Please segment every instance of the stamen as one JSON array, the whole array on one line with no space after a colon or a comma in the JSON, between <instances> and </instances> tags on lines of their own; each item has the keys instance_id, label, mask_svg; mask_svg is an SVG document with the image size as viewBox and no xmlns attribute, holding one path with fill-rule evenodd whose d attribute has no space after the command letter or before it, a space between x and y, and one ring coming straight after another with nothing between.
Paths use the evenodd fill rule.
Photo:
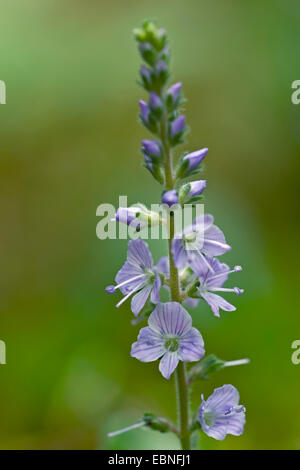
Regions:
<instances>
[{"instance_id":1,"label":"stamen","mask_svg":"<svg viewBox=\"0 0 300 470\"><path fill-rule=\"evenodd\" d=\"M237 405L239 406L234 406L229 408L224 414L226 416L230 415L231 414L239 413L244 412L246 411L245 407L242 405Z\"/></svg>"},{"instance_id":2,"label":"stamen","mask_svg":"<svg viewBox=\"0 0 300 470\"><path fill-rule=\"evenodd\" d=\"M117 435L125 433L132 430L143 426L146 424L145 421L141 421L141 422L133 424L133 425L128 426L124 428L107 434L107 437L113 437Z\"/></svg>"},{"instance_id":3,"label":"stamen","mask_svg":"<svg viewBox=\"0 0 300 470\"><path fill-rule=\"evenodd\" d=\"M243 289L240 289L236 287L231 289L229 288L218 288L220 287L216 288L212 287L208 289L211 291L218 292L218 291L223 292L233 292L237 294L237 295L241 295L244 291Z\"/></svg>"},{"instance_id":4,"label":"stamen","mask_svg":"<svg viewBox=\"0 0 300 470\"><path fill-rule=\"evenodd\" d=\"M106 292L112 294L116 292L115 286L113 285L109 285L111 286L107 286L105 289Z\"/></svg>"},{"instance_id":5,"label":"stamen","mask_svg":"<svg viewBox=\"0 0 300 470\"><path fill-rule=\"evenodd\" d=\"M232 247L230 245L220 242L210 239L205 239L204 241L214 245L219 246L227 250L230 250Z\"/></svg>"},{"instance_id":6,"label":"stamen","mask_svg":"<svg viewBox=\"0 0 300 470\"><path fill-rule=\"evenodd\" d=\"M145 274L142 274L135 276L121 283L116 286L115 285L115 289L117 289L135 280L145 276Z\"/></svg>"},{"instance_id":7,"label":"stamen","mask_svg":"<svg viewBox=\"0 0 300 470\"><path fill-rule=\"evenodd\" d=\"M216 273L215 272L214 270L206 259L204 255L202 254L200 250L196 248L197 253L198 253L208 268L212 273Z\"/></svg>"},{"instance_id":8,"label":"stamen","mask_svg":"<svg viewBox=\"0 0 300 470\"><path fill-rule=\"evenodd\" d=\"M226 361L223 366L223 367L227 367L234 366L242 365L250 363L250 359L246 358L244 359L237 360L231 361Z\"/></svg>"},{"instance_id":9,"label":"stamen","mask_svg":"<svg viewBox=\"0 0 300 470\"><path fill-rule=\"evenodd\" d=\"M244 293L244 289L241 289L237 287L234 287L234 292L238 295L242 295L240 294Z\"/></svg>"},{"instance_id":10,"label":"stamen","mask_svg":"<svg viewBox=\"0 0 300 470\"><path fill-rule=\"evenodd\" d=\"M117 308L123 304L131 295L140 289L143 285L143 283L140 283L136 288L129 292L126 296L122 298L118 304L116 304L116 306Z\"/></svg>"},{"instance_id":11,"label":"stamen","mask_svg":"<svg viewBox=\"0 0 300 470\"><path fill-rule=\"evenodd\" d=\"M222 272L221 273L216 275L209 278L209 280L213 280L218 278L221 277L226 274L227 275L234 272L238 272L242 270L243 269L239 266L235 266L233 270L230 270ZM241 269L236 269L236 268L240 268Z\"/></svg>"}]
</instances>

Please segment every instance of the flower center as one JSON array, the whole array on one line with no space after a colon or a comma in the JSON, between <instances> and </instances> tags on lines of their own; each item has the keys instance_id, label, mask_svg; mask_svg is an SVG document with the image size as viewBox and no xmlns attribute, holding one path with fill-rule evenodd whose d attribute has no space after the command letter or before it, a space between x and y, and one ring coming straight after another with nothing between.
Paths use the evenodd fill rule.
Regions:
<instances>
[{"instance_id":1,"label":"flower center","mask_svg":"<svg viewBox=\"0 0 300 470\"><path fill-rule=\"evenodd\" d=\"M192 243L190 242L195 242L195 241L197 237L197 233L195 232L191 232L183 236L185 242L187 242Z\"/></svg>"},{"instance_id":2,"label":"flower center","mask_svg":"<svg viewBox=\"0 0 300 470\"><path fill-rule=\"evenodd\" d=\"M167 349L171 352L173 352L177 351L179 347L178 343L178 339L174 337L170 338L168 338L165 342L165 348Z\"/></svg>"},{"instance_id":3,"label":"flower center","mask_svg":"<svg viewBox=\"0 0 300 470\"><path fill-rule=\"evenodd\" d=\"M150 283L154 282L155 278L155 274L152 270L145 268L144 267L144 272L148 277L148 281L150 281Z\"/></svg>"},{"instance_id":4,"label":"flower center","mask_svg":"<svg viewBox=\"0 0 300 470\"><path fill-rule=\"evenodd\" d=\"M242 405L236 405L238 406L234 406L230 407L222 413L215 413L210 410L206 411L204 414L204 419L207 426L211 426L215 423L215 419L227 417L231 416L238 413L245 412L245 407Z\"/></svg>"}]
</instances>

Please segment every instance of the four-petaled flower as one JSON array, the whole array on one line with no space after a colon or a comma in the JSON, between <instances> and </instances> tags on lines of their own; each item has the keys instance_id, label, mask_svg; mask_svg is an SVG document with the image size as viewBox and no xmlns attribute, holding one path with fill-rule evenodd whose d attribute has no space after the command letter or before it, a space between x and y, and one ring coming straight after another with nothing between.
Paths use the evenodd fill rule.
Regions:
<instances>
[{"instance_id":1,"label":"four-petaled flower","mask_svg":"<svg viewBox=\"0 0 300 470\"><path fill-rule=\"evenodd\" d=\"M228 264L222 263L216 258L206 257L205 262L199 258L195 258L190 261L190 265L193 270L199 279L200 283L198 290L200 295L210 306L215 316L220 317L219 308L225 311L233 311L237 308L225 300L219 295L218 295L213 292L233 292L238 295L240 295L245 291L237 287L231 288L222 288L223 284L227 281L229 273L240 272L243 268L240 266L235 266L233 270L230 270Z\"/></svg>"},{"instance_id":2,"label":"four-petaled flower","mask_svg":"<svg viewBox=\"0 0 300 470\"><path fill-rule=\"evenodd\" d=\"M116 286L108 286L105 290L109 293L114 293L119 288L124 296L122 300L117 304L117 308L133 294L135 294L131 301L131 309L135 316L137 316L144 306L150 294L151 302L155 303L155 304L159 302L159 291L161 284L161 280L156 268L154 266L152 256L146 243L140 239L138 239L129 241L128 247L127 260L116 276L115 280L117 284Z\"/></svg>"},{"instance_id":3,"label":"four-petaled flower","mask_svg":"<svg viewBox=\"0 0 300 470\"><path fill-rule=\"evenodd\" d=\"M193 258L200 258L203 262L207 264L208 268L214 273L213 269L207 261L204 255L211 256L217 256L223 254L231 248L226 242L223 232L215 225L213 223L214 220L212 215L206 214L207 215L197 217L190 226L186 227L181 233L175 235L175 237L172 242L172 252L174 261L177 268L185 267Z\"/></svg>"},{"instance_id":4,"label":"four-petaled flower","mask_svg":"<svg viewBox=\"0 0 300 470\"><path fill-rule=\"evenodd\" d=\"M209 436L219 440L224 440L227 434L238 436L243 433L245 421L245 407L239 404L239 391L232 385L227 384L215 389L212 395L205 401L202 394L202 402L199 409L199 422L200 420L202 430Z\"/></svg>"},{"instance_id":5,"label":"four-petaled flower","mask_svg":"<svg viewBox=\"0 0 300 470\"><path fill-rule=\"evenodd\" d=\"M138 340L132 345L131 354L134 357L143 362L150 362L161 358L159 366L159 370L164 377L169 379L178 364L179 360L187 362L200 360L205 353L203 340L201 334L196 328L192 327L192 321L191 317L185 309L177 302L159 303L149 317L148 322L149 326L141 329L138 336Z\"/></svg>"}]
</instances>

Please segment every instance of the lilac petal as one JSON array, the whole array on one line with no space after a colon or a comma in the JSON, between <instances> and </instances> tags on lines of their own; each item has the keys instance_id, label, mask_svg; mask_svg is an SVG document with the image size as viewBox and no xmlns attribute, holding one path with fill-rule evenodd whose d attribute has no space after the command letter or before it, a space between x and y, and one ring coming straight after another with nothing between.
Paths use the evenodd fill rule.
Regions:
<instances>
[{"instance_id":1,"label":"lilac petal","mask_svg":"<svg viewBox=\"0 0 300 470\"><path fill-rule=\"evenodd\" d=\"M161 257L157 263L156 266L159 272L163 273L167 278L169 275L169 261L168 257Z\"/></svg>"},{"instance_id":2,"label":"lilac petal","mask_svg":"<svg viewBox=\"0 0 300 470\"><path fill-rule=\"evenodd\" d=\"M226 243L226 241L223 233L217 226L213 225L205 231L203 247L202 248L203 253L209 256L218 256L223 254L232 248Z\"/></svg>"},{"instance_id":3,"label":"lilac petal","mask_svg":"<svg viewBox=\"0 0 300 470\"><path fill-rule=\"evenodd\" d=\"M128 245L128 249L127 258L128 262L135 266L144 268L152 269L153 265L153 261L152 256L149 250L147 243L140 239L130 240Z\"/></svg>"},{"instance_id":4,"label":"lilac petal","mask_svg":"<svg viewBox=\"0 0 300 470\"><path fill-rule=\"evenodd\" d=\"M209 292L205 292L205 293L201 292L201 295L206 301L210 306L215 316L220 317L219 311L219 307L220 308L225 311L232 311L236 310L236 307L229 303L220 296L216 294L213 294Z\"/></svg>"},{"instance_id":5,"label":"lilac petal","mask_svg":"<svg viewBox=\"0 0 300 470\"><path fill-rule=\"evenodd\" d=\"M137 209L129 207L129 208L124 207L120 207L117 209L116 216L116 221L129 225L130 225L135 228L141 227L142 224L140 220L136 218Z\"/></svg>"},{"instance_id":6,"label":"lilac petal","mask_svg":"<svg viewBox=\"0 0 300 470\"><path fill-rule=\"evenodd\" d=\"M174 238L172 242L172 253L174 262L176 267L178 268L182 268L186 266L188 261L184 246L183 240L179 238Z\"/></svg>"},{"instance_id":7,"label":"lilac petal","mask_svg":"<svg viewBox=\"0 0 300 470\"><path fill-rule=\"evenodd\" d=\"M211 265L213 270L214 270L214 274L210 271L207 276L206 285L208 289L212 287L222 287L223 284L227 281L228 277L229 266L225 263L221 263L218 259L215 258L211 259L210 264Z\"/></svg>"},{"instance_id":8,"label":"lilac petal","mask_svg":"<svg viewBox=\"0 0 300 470\"><path fill-rule=\"evenodd\" d=\"M160 301L159 290L160 292L161 283L161 279L158 273L156 271L155 274L155 278L151 294L151 302L155 304L159 302Z\"/></svg>"},{"instance_id":9,"label":"lilac petal","mask_svg":"<svg viewBox=\"0 0 300 470\"><path fill-rule=\"evenodd\" d=\"M155 92L151 91L150 94L149 100L149 104L152 109L161 108L162 106L162 102L160 97Z\"/></svg>"},{"instance_id":10,"label":"lilac petal","mask_svg":"<svg viewBox=\"0 0 300 470\"><path fill-rule=\"evenodd\" d=\"M171 375L174 371L178 364L179 360L177 352L171 352L167 351L160 361L159 365L159 369L162 375L167 379L169 379Z\"/></svg>"},{"instance_id":11,"label":"lilac petal","mask_svg":"<svg viewBox=\"0 0 300 470\"><path fill-rule=\"evenodd\" d=\"M173 137L178 134L182 132L183 132L185 125L185 116L183 115L178 116L175 120L171 122L171 132L170 130L171 137Z\"/></svg>"},{"instance_id":12,"label":"lilac petal","mask_svg":"<svg viewBox=\"0 0 300 470\"><path fill-rule=\"evenodd\" d=\"M184 305L191 308L196 308L198 305L200 299L188 297L189 298L187 298L183 301L183 305Z\"/></svg>"},{"instance_id":13,"label":"lilac petal","mask_svg":"<svg viewBox=\"0 0 300 470\"><path fill-rule=\"evenodd\" d=\"M150 110L147 103L144 101L143 100L139 100L140 110L142 118L147 125L149 122L149 118Z\"/></svg>"},{"instance_id":14,"label":"lilac petal","mask_svg":"<svg viewBox=\"0 0 300 470\"><path fill-rule=\"evenodd\" d=\"M172 99L172 102L175 103L178 99L181 92L182 83L178 82L170 86L167 91L167 95L170 95Z\"/></svg>"},{"instance_id":15,"label":"lilac petal","mask_svg":"<svg viewBox=\"0 0 300 470\"><path fill-rule=\"evenodd\" d=\"M206 187L206 180L197 180L199 181L194 181L190 183L191 188L188 196L191 198L202 194Z\"/></svg>"},{"instance_id":16,"label":"lilac petal","mask_svg":"<svg viewBox=\"0 0 300 470\"><path fill-rule=\"evenodd\" d=\"M210 214L207 214L203 215L205 216L201 215L193 220L192 228L193 232L198 226L200 231L201 230L204 229L202 230L206 231L212 226L214 221L214 217Z\"/></svg>"},{"instance_id":17,"label":"lilac petal","mask_svg":"<svg viewBox=\"0 0 300 470\"><path fill-rule=\"evenodd\" d=\"M245 412L241 412L228 417L225 416L216 420L215 426L211 426L207 433L210 436L218 440L223 440L227 434L238 436L243 434L244 430L245 420L246 422L245 416Z\"/></svg>"},{"instance_id":18,"label":"lilac petal","mask_svg":"<svg viewBox=\"0 0 300 470\"><path fill-rule=\"evenodd\" d=\"M130 264L127 260L123 266L118 272L115 279L115 280L118 285L131 279L135 279L132 281L127 283L123 286L120 287L120 290L124 295L129 292L138 287L138 285L142 285L146 282L147 278L142 268L138 266ZM138 276L143 276L143 277L136 278Z\"/></svg>"},{"instance_id":19,"label":"lilac petal","mask_svg":"<svg viewBox=\"0 0 300 470\"><path fill-rule=\"evenodd\" d=\"M141 291L134 295L131 301L131 309L134 315L137 316L144 306L148 298L151 291L152 287L151 285L146 285L148 286L143 287Z\"/></svg>"},{"instance_id":20,"label":"lilac petal","mask_svg":"<svg viewBox=\"0 0 300 470\"><path fill-rule=\"evenodd\" d=\"M207 265L207 262L210 266L211 265L210 260L208 257L204 260L202 256L193 256L189 257L189 264L191 268L200 280L202 282L206 281L210 271Z\"/></svg>"},{"instance_id":21,"label":"lilac petal","mask_svg":"<svg viewBox=\"0 0 300 470\"><path fill-rule=\"evenodd\" d=\"M231 384L226 384L221 387L216 388L213 393L206 401L206 408L213 409L215 414L220 414L224 413L231 407L237 406L240 398L238 390Z\"/></svg>"},{"instance_id":22,"label":"lilac petal","mask_svg":"<svg viewBox=\"0 0 300 470\"><path fill-rule=\"evenodd\" d=\"M166 336L182 336L188 332L191 327L192 321L191 317L187 311L177 302L165 302L167 303L158 304L154 310L151 314L148 321L149 326L155 331L160 334Z\"/></svg>"},{"instance_id":23,"label":"lilac petal","mask_svg":"<svg viewBox=\"0 0 300 470\"><path fill-rule=\"evenodd\" d=\"M192 327L179 341L179 346L178 355L180 360L185 361L197 361L201 359L205 354L204 343L203 339L200 333L196 328Z\"/></svg>"},{"instance_id":24,"label":"lilac petal","mask_svg":"<svg viewBox=\"0 0 300 470\"><path fill-rule=\"evenodd\" d=\"M169 190L164 193L162 197L162 203L167 204L169 207L178 203L178 198L177 191L175 190Z\"/></svg>"},{"instance_id":25,"label":"lilac petal","mask_svg":"<svg viewBox=\"0 0 300 470\"><path fill-rule=\"evenodd\" d=\"M199 411L199 418L202 426L202 430L208 435L218 440L223 440L228 433L237 436L243 433L245 421L245 410L235 413L228 413L232 407L238 406L239 400L239 394L236 388L231 385L225 385L222 387L217 388L211 396L207 400L202 402ZM205 420L205 412L215 416L214 417L212 424L208 425Z\"/></svg>"},{"instance_id":26,"label":"lilac petal","mask_svg":"<svg viewBox=\"0 0 300 470\"><path fill-rule=\"evenodd\" d=\"M142 149L145 153L153 156L158 157L161 155L161 150L160 145L158 141L148 140L142 140Z\"/></svg>"},{"instance_id":27,"label":"lilac petal","mask_svg":"<svg viewBox=\"0 0 300 470\"><path fill-rule=\"evenodd\" d=\"M189 262L190 266L202 283L204 283L208 289L211 287L221 287L228 278L229 265L222 263L217 259L206 256L204 260L202 256L194 256L189 258ZM222 276L220 275L223 271L224 273ZM209 269L208 265L212 267Z\"/></svg>"},{"instance_id":28,"label":"lilac petal","mask_svg":"<svg viewBox=\"0 0 300 470\"><path fill-rule=\"evenodd\" d=\"M165 352L163 345L163 339L161 338L148 327L143 327L140 331L137 342L132 344L131 352L131 356L134 357L143 362L151 362L156 360L162 356Z\"/></svg>"},{"instance_id":29,"label":"lilac petal","mask_svg":"<svg viewBox=\"0 0 300 470\"><path fill-rule=\"evenodd\" d=\"M192 170L199 166L202 161L205 157L208 151L207 147L203 149L199 150L188 154L183 157L183 160L188 160L188 169L191 170Z\"/></svg>"},{"instance_id":30,"label":"lilac petal","mask_svg":"<svg viewBox=\"0 0 300 470\"><path fill-rule=\"evenodd\" d=\"M193 232L195 232L199 231L202 233L209 229L209 228L213 223L214 219L212 215L208 214L204 214L206 215L201 215L193 220L192 224L186 226L182 232L175 235L175 239L182 239L184 235L187 235Z\"/></svg>"}]
</instances>

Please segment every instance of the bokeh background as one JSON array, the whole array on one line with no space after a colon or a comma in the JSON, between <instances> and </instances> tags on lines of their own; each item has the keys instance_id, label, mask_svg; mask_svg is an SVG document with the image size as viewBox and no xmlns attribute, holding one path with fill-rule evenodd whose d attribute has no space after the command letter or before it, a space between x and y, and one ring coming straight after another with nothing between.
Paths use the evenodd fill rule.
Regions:
<instances>
[{"instance_id":1,"label":"bokeh background","mask_svg":"<svg viewBox=\"0 0 300 470\"><path fill-rule=\"evenodd\" d=\"M106 433L137 421L146 410L176 419L174 384L161 378L156 364L143 364L129 357L130 345L136 338L139 327L132 327L129 302L118 309L114 308L119 296L106 295L104 290L126 258L126 241L102 240L96 238L96 207L103 202L118 205L118 195L127 195L129 202L159 202L160 187L141 166L140 141L147 133L137 122L138 99L146 95L136 84L140 62L131 31L146 18L154 19L168 30L173 54L173 79L183 81L188 123L192 129L187 146L178 151L209 147L205 173L207 179L206 210L212 212L234 250L222 258L229 263L243 265L244 271L231 282L245 288L245 294L238 298L229 294L226 299L237 304L238 310L215 318L205 304L193 312L194 322L204 336L207 351L228 360L251 357L251 365L224 370L207 382L198 382L191 397L194 410L199 406L201 393L210 394L215 386L231 383L237 386L247 410L247 423L243 437L229 437L221 443L203 436L199 446L216 449L300 449L300 366L291 364L292 342L300 338L299 287L298 165L300 150L300 108L291 103L291 82L299 78L300 5L296 0L185 0L116 0L112 1L72 0L2 0L0 10L0 78L7 84L7 105L0 105L1 207L0 337L7 345L7 365L0 365L0 449L177 449L177 438L140 429L109 440ZM155 259L165 252L165 242L151 241Z\"/></svg>"}]
</instances>

